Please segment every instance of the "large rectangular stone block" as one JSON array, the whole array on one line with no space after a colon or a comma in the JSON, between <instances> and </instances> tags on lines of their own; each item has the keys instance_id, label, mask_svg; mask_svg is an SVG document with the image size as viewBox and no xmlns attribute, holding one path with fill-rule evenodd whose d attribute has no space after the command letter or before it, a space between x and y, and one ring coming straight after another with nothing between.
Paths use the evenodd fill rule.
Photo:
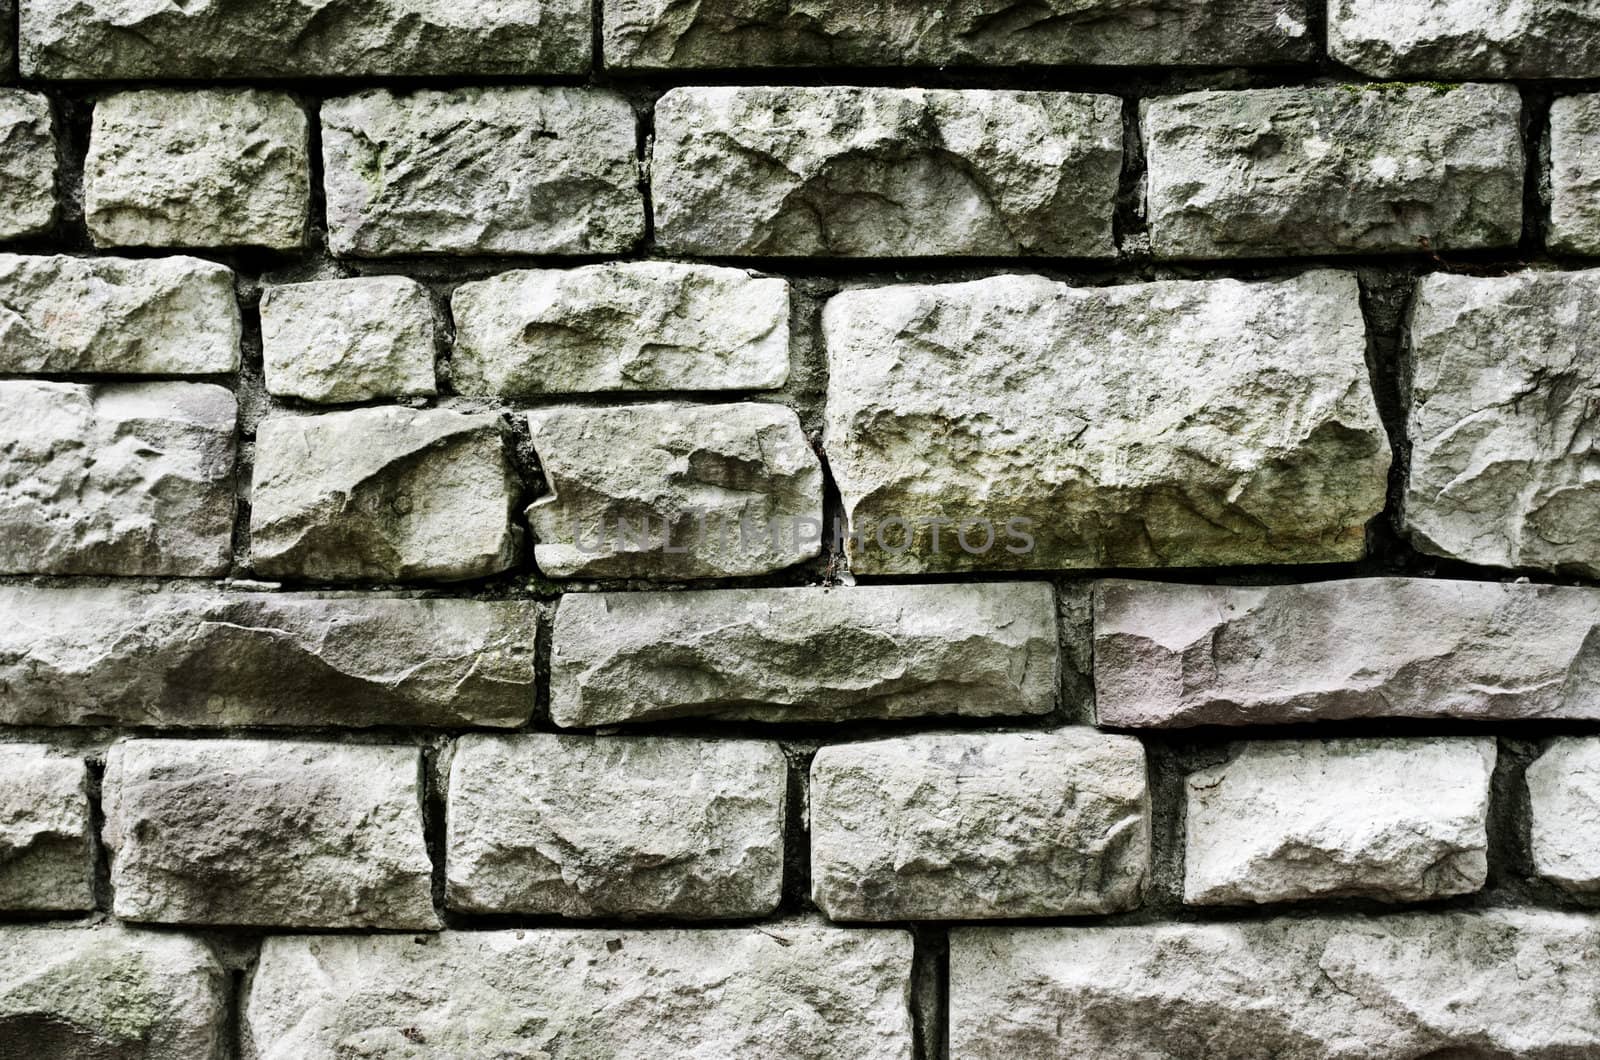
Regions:
<instances>
[{"instance_id":1,"label":"large rectangular stone block","mask_svg":"<svg viewBox=\"0 0 1600 1060\"><path fill-rule=\"evenodd\" d=\"M1600 10L1586 0L1328 0L1328 47L1332 57L1366 74L1381 78L1584 78L1600 76Z\"/></svg>"},{"instance_id":2,"label":"large rectangular stone block","mask_svg":"<svg viewBox=\"0 0 1600 1060\"><path fill-rule=\"evenodd\" d=\"M1548 244L1551 250L1564 253L1588 255L1600 254L1600 94L1585 94L1557 98L1551 106L1548 139L1550 159Z\"/></svg>"},{"instance_id":3,"label":"large rectangular stone block","mask_svg":"<svg viewBox=\"0 0 1600 1060\"><path fill-rule=\"evenodd\" d=\"M1496 910L1369 917L1103 927L957 929L950 943L950 1056L976 1060L1028 1057L1093 1057L1097 1060L1191 1060L1198 1057L1349 1060L1359 1057L1587 1056L1600 1051L1600 1026L1593 1017L1595 992L1600 988L1600 921L1590 916L1538 910Z\"/></svg>"},{"instance_id":4,"label":"large rectangular stone block","mask_svg":"<svg viewBox=\"0 0 1600 1060\"><path fill-rule=\"evenodd\" d=\"M709 1060L780 1057L796 1060L912 1060L913 1034L909 1006L912 940L904 931L864 931L782 921L752 928L642 931L537 929L413 936L278 937L266 939L243 1014L245 1050L258 1060L297 1060L338 1055L353 1040L375 1055L440 1060L486 1055L574 1057L694 1057Z\"/></svg>"},{"instance_id":5,"label":"large rectangular stone block","mask_svg":"<svg viewBox=\"0 0 1600 1060\"><path fill-rule=\"evenodd\" d=\"M270 286L262 294L260 309L265 384L269 393L320 403L350 403L381 397L410 397L436 394L435 359L438 343L435 309L428 290L415 280L398 276L371 276Z\"/></svg>"},{"instance_id":6,"label":"large rectangular stone block","mask_svg":"<svg viewBox=\"0 0 1600 1060\"><path fill-rule=\"evenodd\" d=\"M225 574L230 566L235 515L234 472L237 405L233 394L220 386L192 383L147 383L102 385L0 380L0 540L0 573L207 576Z\"/></svg>"},{"instance_id":7,"label":"large rectangular stone block","mask_svg":"<svg viewBox=\"0 0 1600 1060\"><path fill-rule=\"evenodd\" d=\"M1321 271L1273 282L1198 281L1076 289L1038 277L1005 275L962 284L893 287L846 292L828 301L822 318L830 372L824 443L851 529L852 569L874 575L957 571L1323 562L1360 559L1365 549L1365 524L1383 509L1390 452L1367 379L1365 330L1354 276Z\"/></svg>"},{"instance_id":8,"label":"large rectangular stone block","mask_svg":"<svg viewBox=\"0 0 1600 1060\"><path fill-rule=\"evenodd\" d=\"M54 225L58 217L57 186L58 150L55 123L50 100L42 94L0 87L0 240L45 235Z\"/></svg>"},{"instance_id":9,"label":"large rectangular stone block","mask_svg":"<svg viewBox=\"0 0 1600 1060\"><path fill-rule=\"evenodd\" d=\"M93 927L0 926L0 1056L46 1060L223 1060L230 1055L229 976L205 942L171 933L137 930L106 924Z\"/></svg>"},{"instance_id":10,"label":"large rectangular stone block","mask_svg":"<svg viewBox=\"0 0 1600 1060\"><path fill-rule=\"evenodd\" d=\"M362 257L453 254L604 254L628 251L645 233L645 212L637 154L636 118L630 105L615 93L579 87L473 87L402 92L376 88L325 102L321 110L329 247L335 254Z\"/></svg>"},{"instance_id":11,"label":"large rectangular stone block","mask_svg":"<svg viewBox=\"0 0 1600 1060\"><path fill-rule=\"evenodd\" d=\"M145 0L21 0L21 62L25 76L76 79L346 77L579 73L590 68L591 0L498 0L492 3L451 3L445 0L216 0L201 4L150 3Z\"/></svg>"},{"instance_id":12,"label":"large rectangular stone block","mask_svg":"<svg viewBox=\"0 0 1600 1060\"><path fill-rule=\"evenodd\" d=\"M1521 237L1524 163L1519 125L1520 97L1512 85L1347 85L1202 92L1145 101L1142 118L1148 159L1147 198L1152 248L1157 259L1191 259L1436 251L1515 246Z\"/></svg>"},{"instance_id":13,"label":"large rectangular stone block","mask_svg":"<svg viewBox=\"0 0 1600 1060\"><path fill-rule=\"evenodd\" d=\"M688 6L671 0L607 0L604 15L604 47L607 67L640 70L708 68L835 66L1005 66L1082 65L1111 66L1272 64L1310 59L1312 49L1306 0L1046 0L1020 8L1011 0L951 0L937 5L921 0L842 0L813 4L774 4L761 0L704 0Z\"/></svg>"},{"instance_id":14,"label":"large rectangular stone block","mask_svg":"<svg viewBox=\"0 0 1600 1060\"><path fill-rule=\"evenodd\" d=\"M537 607L531 602L442 600L191 592L146 593L106 588L37 588L0 586L0 723L15 725L113 725L150 727L297 726L517 727L533 712Z\"/></svg>"},{"instance_id":15,"label":"large rectangular stone block","mask_svg":"<svg viewBox=\"0 0 1600 1060\"><path fill-rule=\"evenodd\" d=\"M831 87L679 87L658 102L652 176L658 242L669 253L708 255L885 257L1020 255L1107 258L1115 255L1112 221L1122 158L1121 102L1116 97L1065 93Z\"/></svg>"},{"instance_id":16,"label":"large rectangular stone block","mask_svg":"<svg viewBox=\"0 0 1600 1060\"><path fill-rule=\"evenodd\" d=\"M1479 720L1600 719L1600 592L1584 588L1395 578L1377 578L1267 587L1230 587L1107 581L1095 589L1095 703L1101 725L1125 727L1268 724L1374 717L1451 718Z\"/></svg>"},{"instance_id":17,"label":"large rectangular stone block","mask_svg":"<svg viewBox=\"0 0 1600 1060\"><path fill-rule=\"evenodd\" d=\"M1534 868L1540 876L1573 893L1588 896L1600 892L1600 741L1592 737L1564 737L1555 739L1526 770L1531 854Z\"/></svg>"},{"instance_id":18,"label":"large rectangular stone block","mask_svg":"<svg viewBox=\"0 0 1600 1060\"><path fill-rule=\"evenodd\" d=\"M104 841L110 853L114 914L125 920L189 924L256 925L280 927L426 929L438 926L431 899L432 866L423 841L421 754L418 748L279 741L135 739L116 744L106 756Z\"/></svg>"},{"instance_id":19,"label":"large rectangular stone block","mask_svg":"<svg viewBox=\"0 0 1600 1060\"><path fill-rule=\"evenodd\" d=\"M781 899L788 769L778 745L752 741L527 734L507 737L465 736L457 743L450 766L446 842L448 905L461 912L711 919L761 918L774 912Z\"/></svg>"},{"instance_id":20,"label":"large rectangular stone block","mask_svg":"<svg viewBox=\"0 0 1600 1060\"><path fill-rule=\"evenodd\" d=\"M1420 280L1408 325L1411 387L1407 433L1411 448L1400 522L1420 551L1481 565L1567 571L1592 577L1600 573L1600 484L1592 475L1597 446L1593 412L1600 403L1600 370L1591 353L1600 343L1600 269L1583 272L1523 272L1495 278L1436 273Z\"/></svg>"},{"instance_id":21,"label":"large rectangular stone block","mask_svg":"<svg viewBox=\"0 0 1600 1060\"><path fill-rule=\"evenodd\" d=\"M766 721L831 721L935 715L1002 716L1050 713L1056 700L1057 630L1052 589L1044 582L983 585L862 586L839 589L795 588L649 593L569 594L562 599L554 622L550 713L559 726L595 726L689 716Z\"/></svg>"},{"instance_id":22,"label":"large rectangular stone block","mask_svg":"<svg viewBox=\"0 0 1600 1060\"><path fill-rule=\"evenodd\" d=\"M94 908L92 888L93 863L87 765L83 759L53 752L49 747L35 744L0 744L0 910L43 911L80 911Z\"/></svg>"},{"instance_id":23,"label":"large rectangular stone block","mask_svg":"<svg viewBox=\"0 0 1600 1060\"><path fill-rule=\"evenodd\" d=\"M812 762L810 796L812 898L829 919L849 921L942 920L1063 916L1117 912L1138 906L1150 869L1151 825L1144 750L1137 740L1084 728L1032 733L931 734L823 747Z\"/></svg>"}]
</instances>

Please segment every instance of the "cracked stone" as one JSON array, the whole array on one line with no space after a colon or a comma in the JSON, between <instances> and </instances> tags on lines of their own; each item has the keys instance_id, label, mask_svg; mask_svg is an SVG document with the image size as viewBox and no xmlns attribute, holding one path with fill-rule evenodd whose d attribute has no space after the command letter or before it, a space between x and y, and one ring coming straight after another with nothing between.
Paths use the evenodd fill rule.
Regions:
<instances>
[{"instance_id":1,"label":"cracked stone","mask_svg":"<svg viewBox=\"0 0 1600 1060\"><path fill-rule=\"evenodd\" d=\"M499 415L380 407L300 417L279 415L258 425L251 525L251 563L259 575L333 581L464 580L492 576L515 565L520 549L520 533L510 519L521 485L508 456Z\"/></svg>"},{"instance_id":2,"label":"cracked stone","mask_svg":"<svg viewBox=\"0 0 1600 1060\"><path fill-rule=\"evenodd\" d=\"M1055 706L1058 649L1053 594L1047 583L864 586L827 590L812 587L648 593L582 593L563 596L555 618L551 664L551 715L558 726L595 726L693 716L776 722L831 721L940 715L991 716L1048 714Z\"/></svg>"},{"instance_id":3,"label":"cracked stone","mask_svg":"<svg viewBox=\"0 0 1600 1060\"><path fill-rule=\"evenodd\" d=\"M257 925L278 927L431 929L439 927L432 905L432 866L423 841L421 754L418 748L251 740L134 740L118 743L108 752L105 779L105 842L110 854L115 916L126 920L190 924Z\"/></svg>"},{"instance_id":4,"label":"cracked stone","mask_svg":"<svg viewBox=\"0 0 1600 1060\"><path fill-rule=\"evenodd\" d=\"M91 884L93 864L87 766L82 759L63 756L40 744L0 744L0 911L83 911L95 908ZM0 1028L0 1047L6 1032Z\"/></svg>"},{"instance_id":5,"label":"cracked stone","mask_svg":"<svg viewBox=\"0 0 1600 1060\"><path fill-rule=\"evenodd\" d=\"M760 403L713 405L660 403L611 408L563 407L527 413L532 440L550 490L525 512L536 539L535 562L548 577L712 578L762 574L800 563L820 555L823 523L821 465L793 411L781 405Z\"/></svg>"},{"instance_id":6,"label":"cracked stone","mask_svg":"<svg viewBox=\"0 0 1600 1060\"><path fill-rule=\"evenodd\" d=\"M1554 101L1550 110L1549 147L1550 158L1549 197L1550 211L1547 242L1551 250L1571 254L1600 254L1600 94L1566 96Z\"/></svg>"},{"instance_id":7,"label":"cracked stone","mask_svg":"<svg viewBox=\"0 0 1600 1060\"><path fill-rule=\"evenodd\" d=\"M1423 901L1476 892L1487 878L1487 815L1497 742L1487 739L1361 739L1258 742L1241 745L1226 764L1191 774L1186 781L1186 837L1184 899L1190 905L1265 903L1356 897L1392 902Z\"/></svg>"},{"instance_id":8,"label":"cracked stone","mask_svg":"<svg viewBox=\"0 0 1600 1060\"><path fill-rule=\"evenodd\" d=\"M1590 895L1600 892L1600 800L1600 740L1566 737L1553 740L1543 754L1527 768L1526 778L1530 807L1531 846L1534 869L1540 876L1575 894Z\"/></svg>"},{"instance_id":9,"label":"cracked stone","mask_svg":"<svg viewBox=\"0 0 1600 1060\"><path fill-rule=\"evenodd\" d=\"M84 175L84 213L95 246L210 247L256 246L282 250L295 250L305 243L310 207L309 123L298 101L286 94L242 88L148 89L112 94L95 103Z\"/></svg>"},{"instance_id":10,"label":"cracked stone","mask_svg":"<svg viewBox=\"0 0 1600 1060\"><path fill-rule=\"evenodd\" d=\"M589 0L502 0L492 3L450 3L443 0L213 0L203 3L150 3L145 0L21 0L23 75L55 79L167 79L480 75L585 73L590 67L591 7Z\"/></svg>"},{"instance_id":11,"label":"cracked stone","mask_svg":"<svg viewBox=\"0 0 1600 1060\"><path fill-rule=\"evenodd\" d=\"M1378 78L1585 78L1600 75L1600 10L1584 0L1331 0L1328 7L1329 55L1357 70Z\"/></svg>"},{"instance_id":12,"label":"cracked stone","mask_svg":"<svg viewBox=\"0 0 1600 1060\"><path fill-rule=\"evenodd\" d=\"M1553 911L1503 910L1189 924L955 929L950 936L950 1055L954 1057L1093 1057L1097 1060L1187 1060L1200 1056L1286 1060L1349 1060L1356 1057L1482 1057L1583 1056L1600 1051L1600 1029L1593 1017L1600 925L1593 917Z\"/></svg>"},{"instance_id":13,"label":"cracked stone","mask_svg":"<svg viewBox=\"0 0 1600 1060\"><path fill-rule=\"evenodd\" d=\"M448 901L452 909L472 913L525 913L573 917L654 916L694 919L762 918L777 909L782 889L787 762L777 744L751 741L529 734L509 737L465 736L458 741L450 768L447 827Z\"/></svg>"},{"instance_id":14,"label":"cracked stone","mask_svg":"<svg viewBox=\"0 0 1600 1060\"><path fill-rule=\"evenodd\" d=\"M429 291L415 280L396 276L376 276L281 285L268 288L262 296L260 310L266 386L269 393L320 403L360 402L380 397L426 396L436 393L434 360L436 351L435 312Z\"/></svg>"},{"instance_id":15,"label":"cracked stone","mask_svg":"<svg viewBox=\"0 0 1600 1060\"><path fill-rule=\"evenodd\" d=\"M1600 720L1600 591L1556 586L1394 578L1371 578L1269 587L1227 587L1108 581L1096 586L1094 649L1096 708L1100 725L1131 728L1206 725L1287 724L1321 720L1392 717L1488 720Z\"/></svg>"},{"instance_id":16,"label":"cracked stone","mask_svg":"<svg viewBox=\"0 0 1600 1060\"><path fill-rule=\"evenodd\" d=\"M638 161L635 111L620 95L594 89L562 86L470 88L406 92L373 89L325 102L321 111L330 250L339 255L374 257L415 254L599 254L628 252L644 234L645 216Z\"/></svg>"},{"instance_id":17,"label":"cracked stone","mask_svg":"<svg viewBox=\"0 0 1600 1060\"><path fill-rule=\"evenodd\" d=\"M1390 450L1368 382L1365 327L1354 276L1320 270L1276 282L1178 281L1078 289L1033 276L1001 276L960 284L895 286L838 294L823 309L829 376L824 443L852 532L849 560L857 573L900 574L997 569L1186 566L1350 561L1364 555L1366 523L1384 509Z\"/></svg>"},{"instance_id":18,"label":"cracked stone","mask_svg":"<svg viewBox=\"0 0 1600 1060\"><path fill-rule=\"evenodd\" d=\"M0 573L214 576L228 572L235 512L233 476L236 401L223 387L191 383L146 383L97 386L33 381L0 381L0 470Z\"/></svg>"},{"instance_id":19,"label":"cracked stone","mask_svg":"<svg viewBox=\"0 0 1600 1060\"><path fill-rule=\"evenodd\" d=\"M286 1060L335 1055L353 1041L374 1055L390 1057L462 1057L481 1054L486 1042L505 1056L691 1056L717 1060L745 1057L784 1057L790 1060L913 1060L913 1032L909 1006L913 942L907 932L850 930L804 922L780 921L750 928L639 931L547 929L453 932L429 936L271 937L265 940L243 1013L245 1051L259 1060Z\"/></svg>"},{"instance_id":20,"label":"cracked stone","mask_svg":"<svg viewBox=\"0 0 1600 1060\"><path fill-rule=\"evenodd\" d=\"M710 255L891 257L896 256L1040 255L1105 258L1115 256L1112 221L1122 160L1121 100L1111 96L1037 92L830 87L677 87L658 102L652 181L659 244L670 253Z\"/></svg>"},{"instance_id":21,"label":"cracked stone","mask_svg":"<svg viewBox=\"0 0 1600 1060\"><path fill-rule=\"evenodd\" d=\"M551 393L641 391L774 389L783 386L789 376L789 284L781 279L759 277L740 269L652 261L604 264L569 270L518 270L458 287L451 300L457 331L452 363L455 389L464 394L525 398Z\"/></svg>"},{"instance_id":22,"label":"cracked stone","mask_svg":"<svg viewBox=\"0 0 1600 1060\"><path fill-rule=\"evenodd\" d=\"M1600 574L1600 487L1590 472L1597 445L1595 423L1600 404L1600 371L1591 362L1591 351L1600 339L1600 270L1581 272L1526 272L1500 277L1428 275L1419 284L1409 324L1412 386L1407 434L1412 448L1400 522L1419 550L1480 565Z\"/></svg>"},{"instance_id":23,"label":"cracked stone","mask_svg":"<svg viewBox=\"0 0 1600 1060\"><path fill-rule=\"evenodd\" d=\"M1138 740L1080 728L1052 732L933 734L822 747L811 768L810 813L812 898L829 919L853 921L942 920L1101 914L1137 907L1150 869L1151 826L1144 751Z\"/></svg>"},{"instance_id":24,"label":"cracked stone","mask_svg":"<svg viewBox=\"0 0 1600 1060\"><path fill-rule=\"evenodd\" d=\"M0 89L0 163L0 240L47 234L57 220L57 144L54 120L49 99L45 95L14 89Z\"/></svg>"},{"instance_id":25,"label":"cracked stone","mask_svg":"<svg viewBox=\"0 0 1600 1060\"><path fill-rule=\"evenodd\" d=\"M0 371L39 374L202 375L229 373L239 368L241 324L231 269L192 257L144 258L0 255Z\"/></svg>"},{"instance_id":26,"label":"cracked stone","mask_svg":"<svg viewBox=\"0 0 1600 1060\"><path fill-rule=\"evenodd\" d=\"M1148 159L1147 198L1153 255L1161 260L1430 251L1514 247L1521 238L1524 168L1520 129L1521 98L1514 86L1473 84L1460 86L1348 85L1203 92L1149 100L1141 105Z\"/></svg>"},{"instance_id":27,"label":"cracked stone","mask_svg":"<svg viewBox=\"0 0 1600 1060\"><path fill-rule=\"evenodd\" d=\"M484 601L374 597L330 598L301 594L131 591L111 588L38 588L11 585L0 590L0 724L153 727L305 726L516 727L527 722L533 711L537 605L530 601Z\"/></svg>"}]
</instances>

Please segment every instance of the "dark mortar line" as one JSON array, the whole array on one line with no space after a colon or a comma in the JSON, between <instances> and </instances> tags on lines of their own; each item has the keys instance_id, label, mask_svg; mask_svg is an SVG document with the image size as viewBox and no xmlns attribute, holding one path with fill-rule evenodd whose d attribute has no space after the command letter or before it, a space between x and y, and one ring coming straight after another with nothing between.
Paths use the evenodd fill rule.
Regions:
<instances>
[{"instance_id":1,"label":"dark mortar line","mask_svg":"<svg viewBox=\"0 0 1600 1060\"><path fill-rule=\"evenodd\" d=\"M447 907L447 799L449 756L453 743L451 739L441 738L422 747L419 766L419 777L424 844L431 864L430 882L433 908L442 925L448 927L450 922Z\"/></svg>"},{"instance_id":2,"label":"dark mortar line","mask_svg":"<svg viewBox=\"0 0 1600 1060\"><path fill-rule=\"evenodd\" d=\"M1548 177L1547 154L1550 132L1550 113L1554 94L1548 87L1521 85L1520 89L1521 101L1521 131L1524 154L1522 249L1526 255L1535 256L1544 252L1547 232L1545 193Z\"/></svg>"},{"instance_id":3,"label":"dark mortar line","mask_svg":"<svg viewBox=\"0 0 1600 1060\"><path fill-rule=\"evenodd\" d=\"M949 1022L949 933L936 927L932 928L913 922L909 927L913 941L912 984L910 1005L917 1060L949 1060L948 1044Z\"/></svg>"},{"instance_id":4,"label":"dark mortar line","mask_svg":"<svg viewBox=\"0 0 1600 1060\"><path fill-rule=\"evenodd\" d=\"M1120 259L1143 265L1148 256L1142 247L1131 253L1127 245L1130 240L1148 236L1148 224L1145 208L1146 159L1141 121L1139 99L1130 96L1122 98L1123 157L1113 212L1113 243L1118 249Z\"/></svg>"},{"instance_id":5,"label":"dark mortar line","mask_svg":"<svg viewBox=\"0 0 1600 1060\"><path fill-rule=\"evenodd\" d=\"M241 968L234 968L226 971L227 979L227 994L224 1017L224 1027L222 1037L223 1053L226 1060L245 1060L245 1010L248 1003L248 970Z\"/></svg>"},{"instance_id":6,"label":"dark mortar line","mask_svg":"<svg viewBox=\"0 0 1600 1060\"><path fill-rule=\"evenodd\" d=\"M90 817L89 835L92 893L95 912L111 915L114 895L111 878L110 853L104 839L106 820L104 804L104 781L106 762L101 754L86 756L87 781L86 788Z\"/></svg>"},{"instance_id":7,"label":"dark mortar line","mask_svg":"<svg viewBox=\"0 0 1600 1060\"><path fill-rule=\"evenodd\" d=\"M606 0L592 0L591 5L589 81L593 82L604 79L607 71L604 50L604 16Z\"/></svg>"},{"instance_id":8,"label":"dark mortar line","mask_svg":"<svg viewBox=\"0 0 1600 1060\"><path fill-rule=\"evenodd\" d=\"M815 741L778 741L786 761L786 802L783 826L783 864L780 906L774 915L797 914L816 914L811 898L811 875L809 805L809 773L818 745Z\"/></svg>"}]
</instances>

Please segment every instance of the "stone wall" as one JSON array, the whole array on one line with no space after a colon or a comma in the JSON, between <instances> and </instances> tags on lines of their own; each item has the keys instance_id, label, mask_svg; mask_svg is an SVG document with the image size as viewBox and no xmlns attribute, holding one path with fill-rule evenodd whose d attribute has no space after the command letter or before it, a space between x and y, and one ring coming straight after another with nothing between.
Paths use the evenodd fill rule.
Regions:
<instances>
[{"instance_id":1,"label":"stone wall","mask_svg":"<svg viewBox=\"0 0 1600 1060\"><path fill-rule=\"evenodd\" d=\"M1600 1056L1600 199L1600 13L1579 0L700 0L21 0L5 4L0 202L0 1057L165 1060L688 1057L937 1060Z\"/></svg>"}]
</instances>

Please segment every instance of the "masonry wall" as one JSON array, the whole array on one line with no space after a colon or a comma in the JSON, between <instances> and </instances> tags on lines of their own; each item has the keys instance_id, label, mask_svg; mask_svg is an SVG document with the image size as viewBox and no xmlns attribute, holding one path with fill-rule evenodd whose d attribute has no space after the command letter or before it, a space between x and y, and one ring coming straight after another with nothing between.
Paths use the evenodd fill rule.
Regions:
<instances>
[{"instance_id":1,"label":"masonry wall","mask_svg":"<svg viewBox=\"0 0 1600 1060\"><path fill-rule=\"evenodd\" d=\"M402 1057L1307 1058L1600 1056L1600 361L1600 12L1561 0L947 0L608 0L22 1L4 17L10 74L0 111L0 1056L178 1060Z\"/></svg>"}]
</instances>

